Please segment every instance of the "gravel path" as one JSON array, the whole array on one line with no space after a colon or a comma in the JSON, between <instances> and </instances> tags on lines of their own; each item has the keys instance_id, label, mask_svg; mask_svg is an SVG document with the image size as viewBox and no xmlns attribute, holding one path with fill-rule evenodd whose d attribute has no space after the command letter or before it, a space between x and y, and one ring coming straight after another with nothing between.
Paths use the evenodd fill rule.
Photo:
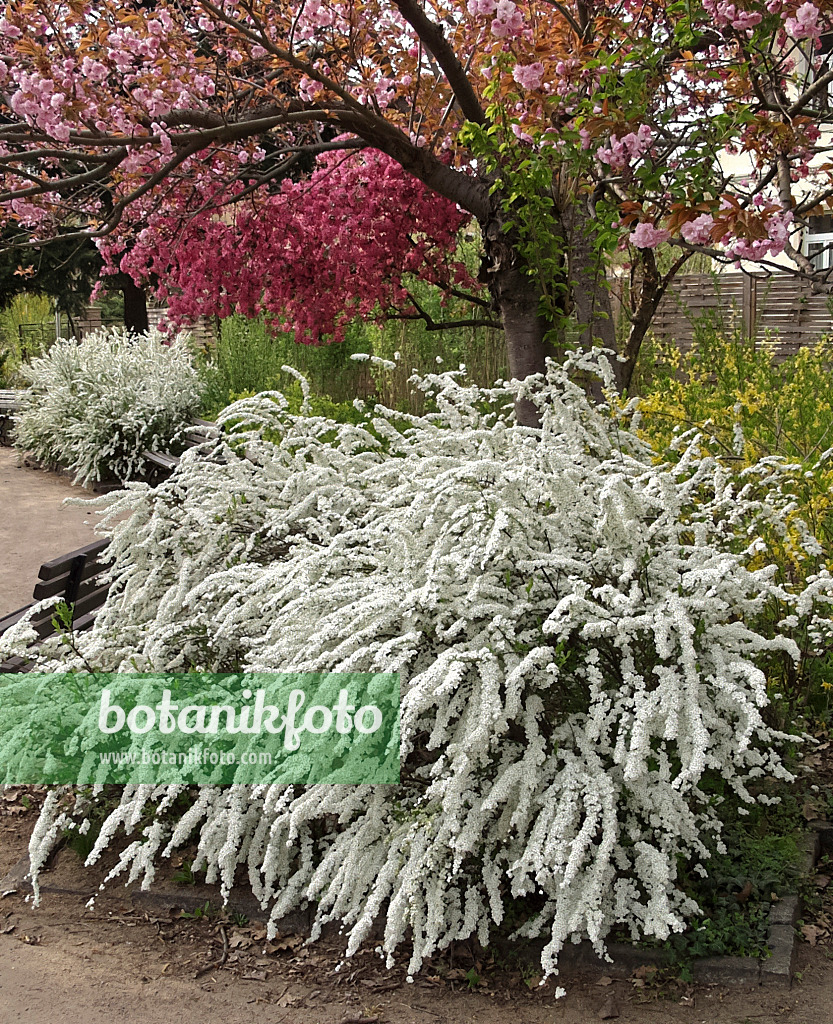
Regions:
<instances>
[{"instance_id":1,"label":"gravel path","mask_svg":"<svg viewBox=\"0 0 833 1024\"><path fill-rule=\"evenodd\" d=\"M75 506L63 506L64 499L71 496L92 497L92 491L71 484L68 477L18 464L18 453L12 447L0 447L0 618L30 602L39 567L46 560L63 554L94 540L93 524L97 518L94 512Z\"/></svg>"}]
</instances>

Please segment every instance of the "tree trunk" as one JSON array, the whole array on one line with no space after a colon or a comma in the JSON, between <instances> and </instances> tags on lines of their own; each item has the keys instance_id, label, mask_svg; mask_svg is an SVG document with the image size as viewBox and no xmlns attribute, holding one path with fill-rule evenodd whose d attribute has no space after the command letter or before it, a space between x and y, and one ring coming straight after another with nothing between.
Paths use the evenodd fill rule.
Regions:
<instances>
[{"instance_id":1,"label":"tree trunk","mask_svg":"<svg viewBox=\"0 0 833 1024\"><path fill-rule=\"evenodd\" d=\"M622 387L624 391L629 388L642 343L665 291L657 266L653 250L639 250L639 260L641 271L637 303L630 317L631 325L625 344ZM635 289L636 282L632 274L632 294Z\"/></svg>"},{"instance_id":2,"label":"tree trunk","mask_svg":"<svg viewBox=\"0 0 833 1024\"><path fill-rule=\"evenodd\" d=\"M509 265L495 270L492 282L492 290L503 323L511 378L522 380L529 375L546 372L546 356L555 357L554 349L544 340L549 326L544 318L539 315L540 295L534 280L522 272L518 265ZM523 398L516 403L516 416L519 424L536 427L540 425L540 418L533 402Z\"/></svg>"},{"instance_id":3,"label":"tree trunk","mask_svg":"<svg viewBox=\"0 0 833 1024\"><path fill-rule=\"evenodd\" d=\"M546 358L556 355L544 338L551 326L540 314L541 297L539 288L534 278L528 275L515 247L516 240L513 233L504 231L500 215L495 209L490 220L482 226L485 253L480 279L489 286L495 307L499 313L504 327L505 341L511 378L519 380L546 371ZM522 425L536 427L540 425L540 418L534 403L528 399L520 399L515 406L517 422Z\"/></svg>"},{"instance_id":4,"label":"tree trunk","mask_svg":"<svg viewBox=\"0 0 833 1024\"><path fill-rule=\"evenodd\" d=\"M623 392L629 389L640 351L641 345L652 323L658 308L666 292L680 270L691 257L692 253L684 251L675 261L665 275L660 273L653 250L647 249L638 249L638 275L632 273L631 284L631 326L625 344L620 372L619 387Z\"/></svg>"},{"instance_id":5,"label":"tree trunk","mask_svg":"<svg viewBox=\"0 0 833 1024\"><path fill-rule=\"evenodd\" d=\"M124 321L126 329L132 333L138 334L147 333L149 326L146 297L144 290L138 287L128 275L124 275L120 283L124 299Z\"/></svg>"},{"instance_id":6,"label":"tree trunk","mask_svg":"<svg viewBox=\"0 0 833 1024\"><path fill-rule=\"evenodd\" d=\"M593 220L595 216L595 202L593 196L576 195L577 184L568 180L560 183L554 194L566 264L570 313L579 335L571 339L571 346L588 351L594 347L600 347L613 354L610 358L617 386L621 389L622 364L615 358L618 348L605 262L593 245ZM585 383L588 394L597 404L605 401L601 380L594 378Z\"/></svg>"},{"instance_id":7,"label":"tree trunk","mask_svg":"<svg viewBox=\"0 0 833 1024\"><path fill-rule=\"evenodd\" d=\"M613 352L617 352L617 341L605 265L593 248L586 216L582 211L576 211L577 215L568 236L567 253L573 314L580 332L578 342L581 348L588 350L597 345Z\"/></svg>"}]
</instances>

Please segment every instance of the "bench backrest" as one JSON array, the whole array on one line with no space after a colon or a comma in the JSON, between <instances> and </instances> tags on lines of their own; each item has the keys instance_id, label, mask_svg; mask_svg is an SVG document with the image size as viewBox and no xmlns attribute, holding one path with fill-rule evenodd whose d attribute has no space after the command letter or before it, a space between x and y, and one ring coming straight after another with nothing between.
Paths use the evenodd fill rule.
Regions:
<instances>
[{"instance_id":1,"label":"bench backrest","mask_svg":"<svg viewBox=\"0 0 833 1024\"><path fill-rule=\"evenodd\" d=\"M101 578L111 564L103 554L109 543L106 539L101 539L44 563L40 568L33 594L35 603L51 597L55 600L32 617L30 624L41 640L55 632L53 618L56 604L63 602L73 607L72 627L77 630L86 628L92 624L95 613L104 603L110 584ZM30 604L0 619L0 635L19 621L32 608ZM0 672L19 671L25 663L19 657L0 664Z\"/></svg>"}]
</instances>

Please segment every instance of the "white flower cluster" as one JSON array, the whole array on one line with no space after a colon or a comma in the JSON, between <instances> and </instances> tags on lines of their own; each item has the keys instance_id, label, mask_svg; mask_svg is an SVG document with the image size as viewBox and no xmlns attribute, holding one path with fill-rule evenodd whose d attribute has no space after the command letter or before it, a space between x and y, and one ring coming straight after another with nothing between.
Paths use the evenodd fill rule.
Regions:
<instances>
[{"instance_id":1,"label":"white flower cluster","mask_svg":"<svg viewBox=\"0 0 833 1024\"><path fill-rule=\"evenodd\" d=\"M124 482L140 474L146 465L143 450L166 449L199 410L201 382L191 361L185 333L170 341L155 330L138 337L118 328L89 332L79 343L72 339L59 340L46 355L21 368L28 382L15 424L15 444L46 464L61 464L75 471L76 481L86 484L110 475Z\"/></svg>"},{"instance_id":2,"label":"white flower cluster","mask_svg":"<svg viewBox=\"0 0 833 1024\"><path fill-rule=\"evenodd\" d=\"M174 476L154 490L140 484L97 501L107 505L117 580L92 632L77 639L86 660L102 669L401 672L401 786L204 788L170 826L173 787L129 787L103 827L90 859L96 859L119 829L134 830L156 803L169 809L123 852L115 871L150 885L155 862L198 833L197 862L225 892L245 878L274 921L300 905L314 904L316 934L328 920L343 923L352 952L379 927L389 958L404 940L413 944L409 971L457 938L488 940L492 926L525 907L518 934L549 937L541 963L550 975L564 943L588 936L601 954L610 928L623 923L635 935L666 937L697 910L675 885L679 858L701 863L720 821L702 785L705 773L719 773L747 800L749 777L786 776L761 717L767 690L756 657L797 648L787 637L764 637L753 626L768 600L797 608L797 596L775 585L773 567L750 569L759 515L773 523L788 505L756 479L740 493L716 461L691 446L676 466L659 466L631 433L594 410L561 370L554 368L540 402L541 430L514 426L511 409L524 384L479 391L451 372L414 381L432 396L436 412L417 419L379 410L359 427L290 413L277 392L241 401L225 410L221 436L186 454ZM45 841L36 839L33 863L43 863Z\"/></svg>"}]
</instances>

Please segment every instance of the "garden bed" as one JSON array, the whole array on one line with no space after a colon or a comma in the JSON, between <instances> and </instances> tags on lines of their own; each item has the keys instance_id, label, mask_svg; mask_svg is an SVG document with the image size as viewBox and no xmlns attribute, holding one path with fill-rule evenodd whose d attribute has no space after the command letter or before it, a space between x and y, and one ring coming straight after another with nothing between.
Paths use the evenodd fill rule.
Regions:
<instances>
[{"instance_id":1,"label":"garden bed","mask_svg":"<svg viewBox=\"0 0 833 1024\"><path fill-rule=\"evenodd\" d=\"M769 957L717 956L694 958L686 965L682 980L705 985L738 986L763 985L790 987L794 976L798 943L796 926L802 915L802 897L796 892L774 902L768 917L767 940ZM559 959L559 977L566 981L573 978L651 979L654 975L667 979L680 975L680 965L668 950L616 942L607 944L611 961L601 961L587 941L566 947ZM132 885L126 898L135 910L160 917L212 918L221 913L221 901L218 888L201 883L190 871L188 860L180 860L160 866L158 878L148 891ZM67 845L58 850L41 876L40 887L44 901L59 895L91 899L97 893L106 874L119 858L112 848L95 867L81 869L78 852ZM833 855L833 822L813 821L804 839L798 874L802 880L810 878L820 857ZM513 944L501 939L481 954L519 965L532 972L539 968L543 940ZM234 889L222 913L228 919L266 926L267 916L249 890ZM32 891L27 876L29 860L26 852L0 881L0 893ZM278 935L309 936L314 916L312 908L291 913L278 922ZM324 940L337 940L341 931L336 924L324 927ZM108 900L122 889L116 881L105 889Z\"/></svg>"}]
</instances>

